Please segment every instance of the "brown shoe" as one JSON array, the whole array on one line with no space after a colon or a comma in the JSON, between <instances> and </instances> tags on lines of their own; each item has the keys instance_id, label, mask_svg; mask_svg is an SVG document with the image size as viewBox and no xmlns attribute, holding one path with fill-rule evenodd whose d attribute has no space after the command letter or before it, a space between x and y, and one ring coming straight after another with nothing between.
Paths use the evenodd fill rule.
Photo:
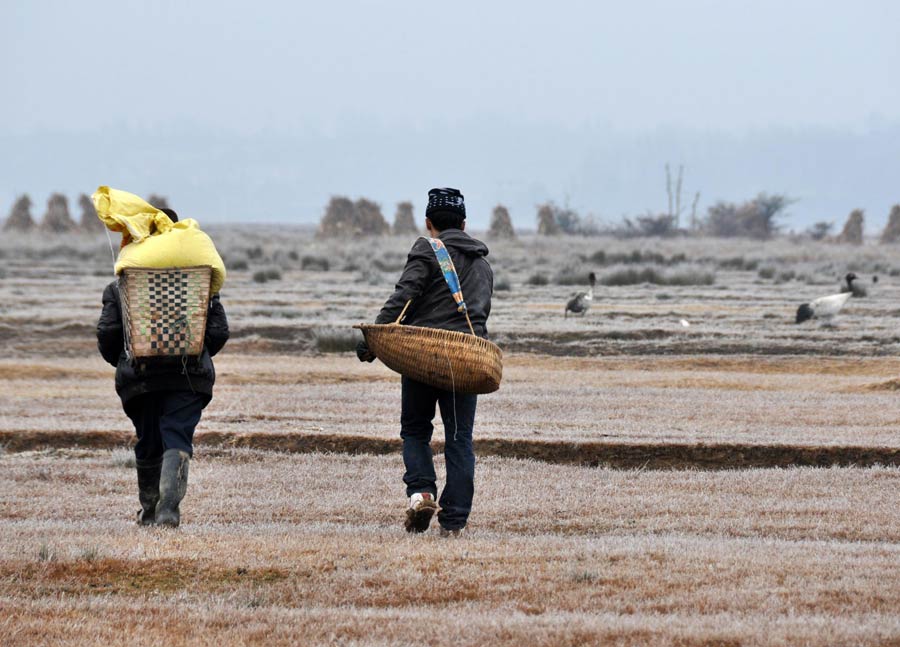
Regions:
<instances>
[{"instance_id":1,"label":"brown shoe","mask_svg":"<svg viewBox=\"0 0 900 647\"><path fill-rule=\"evenodd\" d=\"M459 538L462 536L464 528L449 530L442 527L440 529L440 537L445 538Z\"/></svg>"},{"instance_id":2,"label":"brown shoe","mask_svg":"<svg viewBox=\"0 0 900 647\"><path fill-rule=\"evenodd\" d=\"M437 512L438 507L431 493L423 492L425 493L415 493L410 498L409 506L406 512L405 528L407 532L414 533L420 533L425 532L428 528L433 515Z\"/></svg>"}]
</instances>

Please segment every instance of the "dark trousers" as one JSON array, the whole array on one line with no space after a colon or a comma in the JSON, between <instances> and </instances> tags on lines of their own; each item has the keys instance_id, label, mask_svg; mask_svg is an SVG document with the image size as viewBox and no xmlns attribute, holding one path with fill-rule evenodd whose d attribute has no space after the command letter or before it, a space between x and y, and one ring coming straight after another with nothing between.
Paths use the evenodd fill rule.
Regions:
<instances>
[{"instance_id":1,"label":"dark trousers","mask_svg":"<svg viewBox=\"0 0 900 647\"><path fill-rule=\"evenodd\" d=\"M459 529L465 526L471 509L474 491L475 456L473 446L473 430L477 399L477 395L452 393L403 377L402 387L401 435L403 442L403 457L406 470L404 477L408 497L417 492L429 492L437 498L436 478L430 442L434 428L432 422L435 415L435 404L439 405L445 431L446 484L439 500L440 510L438 519L441 526L449 530Z\"/></svg>"},{"instance_id":2,"label":"dark trousers","mask_svg":"<svg viewBox=\"0 0 900 647\"><path fill-rule=\"evenodd\" d=\"M211 399L210 395L193 393L189 391L160 391L137 396L127 401L124 406L125 411L134 424L138 440L135 446L135 457L141 461L150 461L160 459L165 451L171 449L183 450L192 456L192 444L195 428L200 420L202 411Z\"/></svg>"}]
</instances>

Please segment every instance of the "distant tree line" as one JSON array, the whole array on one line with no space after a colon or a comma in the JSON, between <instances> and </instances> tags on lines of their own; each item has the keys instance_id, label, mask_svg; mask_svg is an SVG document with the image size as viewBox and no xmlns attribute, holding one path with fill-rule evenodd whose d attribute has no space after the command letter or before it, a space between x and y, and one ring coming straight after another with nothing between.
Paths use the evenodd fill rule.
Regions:
<instances>
[{"instance_id":1,"label":"distant tree line","mask_svg":"<svg viewBox=\"0 0 900 647\"><path fill-rule=\"evenodd\" d=\"M570 206L557 204L551 201L538 205L536 211L536 230L540 236L572 235L589 236L604 235L622 238L643 237L702 236L767 240L783 231L782 219L787 208L795 201L786 195L761 193L743 202L719 201L708 207L705 216L697 215L699 192L695 193L690 209L690 219L687 227L681 227L681 215L685 210L681 203L682 168L679 172L673 194L670 172L666 167L670 209L664 213L648 213L633 218L625 217L616 225L600 225L593 216L583 216ZM354 201L344 196L335 196L330 199L320 223L318 234L323 237L418 234L412 203L407 201L398 203L392 227L383 216L380 205L363 197ZM864 215L861 209L852 210L840 235L832 236L833 222L817 222L804 233L808 238L848 244L863 243ZM509 210L501 203L493 208L487 236L493 239L515 239L516 235ZM900 205L894 205L880 239L882 243L900 242Z\"/></svg>"},{"instance_id":2,"label":"distant tree line","mask_svg":"<svg viewBox=\"0 0 900 647\"><path fill-rule=\"evenodd\" d=\"M104 226L97 216L92 200L84 193L79 195L78 202L81 213L77 223L71 216L67 197L60 193L54 193L48 198L45 212L39 222L34 218L31 211L33 204L29 196L25 193L15 201L3 226L4 231L13 231L26 232L34 230L54 233L81 232L101 232ZM147 201L158 208L168 208L167 198L151 194Z\"/></svg>"}]
</instances>

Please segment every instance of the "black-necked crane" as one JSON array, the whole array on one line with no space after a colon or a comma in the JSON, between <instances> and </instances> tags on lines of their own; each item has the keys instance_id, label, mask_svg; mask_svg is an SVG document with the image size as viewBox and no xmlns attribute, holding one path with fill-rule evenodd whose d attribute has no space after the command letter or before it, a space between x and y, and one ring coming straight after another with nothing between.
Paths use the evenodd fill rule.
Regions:
<instances>
[{"instance_id":1,"label":"black-necked crane","mask_svg":"<svg viewBox=\"0 0 900 647\"><path fill-rule=\"evenodd\" d=\"M796 323L801 323L810 319L816 319L828 322L840 311L852 295L850 291L818 298L799 306L796 315Z\"/></svg>"},{"instance_id":2,"label":"black-necked crane","mask_svg":"<svg viewBox=\"0 0 900 647\"><path fill-rule=\"evenodd\" d=\"M565 319L570 311L574 314L579 314L584 315L592 304L594 287L596 283L596 276L594 272L590 272L588 278L589 284L589 288L587 292L578 292L567 302L564 313Z\"/></svg>"}]
</instances>

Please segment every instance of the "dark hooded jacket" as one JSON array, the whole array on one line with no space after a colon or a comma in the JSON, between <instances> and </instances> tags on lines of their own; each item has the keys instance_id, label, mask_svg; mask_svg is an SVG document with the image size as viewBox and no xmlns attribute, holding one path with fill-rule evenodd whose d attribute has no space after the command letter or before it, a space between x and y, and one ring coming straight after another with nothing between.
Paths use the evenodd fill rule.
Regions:
<instances>
[{"instance_id":1,"label":"dark hooded jacket","mask_svg":"<svg viewBox=\"0 0 900 647\"><path fill-rule=\"evenodd\" d=\"M407 262L393 294L387 301L376 319L376 323L382 324L396 321L408 300L412 302L403 320L403 324L465 332L469 332L465 317L458 310L429 241L425 238L419 238L413 246L408 256ZM493 288L493 272L485 257L490 253L486 245L458 229L451 228L440 232L439 237L447 248L459 276L462 292L475 333L481 337L487 337L487 320L490 313Z\"/></svg>"},{"instance_id":2,"label":"dark hooded jacket","mask_svg":"<svg viewBox=\"0 0 900 647\"><path fill-rule=\"evenodd\" d=\"M211 358L222 349L229 337L228 321L218 295L213 295L210 300L202 354L196 358L189 358L184 366L180 361L172 363L153 363L137 362L133 365L126 357L124 346L124 335L120 297L116 281L106 287L102 296L103 308L97 327L98 348L104 359L116 368L115 386L123 405L134 397L147 393L161 391L190 391L211 397L215 380L215 369Z\"/></svg>"}]
</instances>

